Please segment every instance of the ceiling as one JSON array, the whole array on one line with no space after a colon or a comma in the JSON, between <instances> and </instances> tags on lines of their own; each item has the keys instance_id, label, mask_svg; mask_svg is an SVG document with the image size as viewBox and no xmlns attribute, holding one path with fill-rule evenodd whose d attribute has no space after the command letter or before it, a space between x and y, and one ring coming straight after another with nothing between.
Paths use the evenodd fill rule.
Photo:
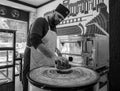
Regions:
<instances>
[{"instance_id":1,"label":"ceiling","mask_svg":"<svg viewBox=\"0 0 120 91\"><path fill-rule=\"evenodd\" d=\"M7 0L13 2L24 5L35 8L38 8L47 4L53 1L56 1L54 0Z\"/></svg>"}]
</instances>

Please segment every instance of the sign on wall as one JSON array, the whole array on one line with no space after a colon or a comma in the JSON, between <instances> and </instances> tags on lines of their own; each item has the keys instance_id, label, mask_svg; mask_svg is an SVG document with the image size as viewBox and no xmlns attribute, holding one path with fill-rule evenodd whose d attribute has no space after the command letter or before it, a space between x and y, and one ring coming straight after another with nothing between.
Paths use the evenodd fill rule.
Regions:
<instances>
[{"instance_id":1,"label":"sign on wall","mask_svg":"<svg viewBox=\"0 0 120 91\"><path fill-rule=\"evenodd\" d=\"M73 17L81 13L88 14L90 10L97 10L97 5L101 3L104 3L104 0L77 0L76 2L72 3L70 3L70 0L63 0L63 5L67 7L70 11L70 15L68 16L73 16Z\"/></svg>"},{"instance_id":2,"label":"sign on wall","mask_svg":"<svg viewBox=\"0 0 120 91\"><path fill-rule=\"evenodd\" d=\"M28 12L14 8L3 5L0 5L0 16L3 17L13 19L25 21L29 21L29 12Z\"/></svg>"},{"instance_id":3,"label":"sign on wall","mask_svg":"<svg viewBox=\"0 0 120 91\"><path fill-rule=\"evenodd\" d=\"M90 12L96 11L94 12L99 12L98 9L98 4L106 2L103 0L74 0L74 2L70 2L73 0L63 0L63 5L67 7L70 11L70 13L68 17L66 18L68 19L63 20L60 24L60 25L64 24L68 24L77 22L88 21L84 18L87 17L85 18L92 16L94 16L93 13Z\"/></svg>"}]
</instances>

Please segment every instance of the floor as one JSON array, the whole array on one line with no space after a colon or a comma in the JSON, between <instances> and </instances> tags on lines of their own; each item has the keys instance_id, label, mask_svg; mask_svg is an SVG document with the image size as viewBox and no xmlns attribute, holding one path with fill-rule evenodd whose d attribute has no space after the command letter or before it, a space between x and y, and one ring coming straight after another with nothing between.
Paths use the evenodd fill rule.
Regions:
<instances>
[{"instance_id":1,"label":"floor","mask_svg":"<svg viewBox=\"0 0 120 91\"><path fill-rule=\"evenodd\" d=\"M15 79L15 91L22 91L22 85L20 79L19 81L19 77L18 75Z\"/></svg>"}]
</instances>

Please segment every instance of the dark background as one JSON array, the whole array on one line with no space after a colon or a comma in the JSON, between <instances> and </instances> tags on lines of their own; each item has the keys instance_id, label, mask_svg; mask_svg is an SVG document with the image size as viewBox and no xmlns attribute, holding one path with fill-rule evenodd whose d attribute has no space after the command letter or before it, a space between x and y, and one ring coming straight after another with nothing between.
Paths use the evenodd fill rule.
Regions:
<instances>
[{"instance_id":1,"label":"dark background","mask_svg":"<svg viewBox=\"0 0 120 91\"><path fill-rule=\"evenodd\" d=\"M2 8L6 9L6 14L4 15L1 14L1 10L0 12L0 16L3 17L13 19L24 21L29 21L29 12L18 9L7 6L3 5L0 4L0 10ZM19 17L14 17L13 18L12 13L15 9L16 10L19 12Z\"/></svg>"},{"instance_id":2,"label":"dark background","mask_svg":"<svg viewBox=\"0 0 120 91\"><path fill-rule=\"evenodd\" d=\"M120 0L110 0L109 5L110 15L109 20L110 18L110 66L109 81L109 91L120 91Z\"/></svg>"}]
</instances>

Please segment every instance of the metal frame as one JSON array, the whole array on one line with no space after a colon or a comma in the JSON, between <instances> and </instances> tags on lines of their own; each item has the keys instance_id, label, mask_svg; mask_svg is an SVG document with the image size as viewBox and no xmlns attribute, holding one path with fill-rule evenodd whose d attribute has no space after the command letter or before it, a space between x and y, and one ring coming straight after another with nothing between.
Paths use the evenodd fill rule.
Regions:
<instances>
[{"instance_id":1,"label":"metal frame","mask_svg":"<svg viewBox=\"0 0 120 91\"><path fill-rule=\"evenodd\" d=\"M12 73L13 75L12 75L12 81L11 82L6 82L6 83L0 84L0 88L2 85L8 85L10 83L10 84L13 83L11 88L9 89L9 91L13 90L12 91L15 91L15 50L16 50L15 48L16 48L16 31L15 30L8 30L8 29L0 29L0 32L4 32L4 33L12 33L13 34L13 47L1 47L0 50L13 50L13 58L12 59L13 59L13 64L11 65L0 66L0 69L4 69L4 68L7 68L8 69L8 68L13 68ZM8 86L9 88L10 86ZM12 89L13 88L13 89ZM10 89L11 89L11 90Z\"/></svg>"}]
</instances>

